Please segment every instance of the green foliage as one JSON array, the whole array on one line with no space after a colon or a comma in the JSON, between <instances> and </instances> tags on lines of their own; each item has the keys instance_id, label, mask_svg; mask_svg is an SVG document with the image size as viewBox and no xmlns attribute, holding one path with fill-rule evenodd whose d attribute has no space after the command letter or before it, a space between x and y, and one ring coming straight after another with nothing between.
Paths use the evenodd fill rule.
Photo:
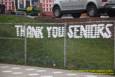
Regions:
<instances>
[{"instance_id":1,"label":"green foliage","mask_svg":"<svg viewBox=\"0 0 115 77\"><path fill-rule=\"evenodd\" d=\"M19 9L16 11L26 11L26 9Z\"/></svg>"},{"instance_id":2,"label":"green foliage","mask_svg":"<svg viewBox=\"0 0 115 77\"><path fill-rule=\"evenodd\" d=\"M27 15L35 16L38 16L38 13L41 13L41 9L40 8L32 7L30 11L28 7L26 11Z\"/></svg>"}]
</instances>

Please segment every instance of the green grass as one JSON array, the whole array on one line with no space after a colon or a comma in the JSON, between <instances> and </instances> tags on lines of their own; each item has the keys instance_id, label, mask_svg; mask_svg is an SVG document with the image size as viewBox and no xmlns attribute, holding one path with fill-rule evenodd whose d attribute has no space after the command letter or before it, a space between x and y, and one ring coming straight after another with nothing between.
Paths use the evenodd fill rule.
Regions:
<instances>
[{"instance_id":1,"label":"green grass","mask_svg":"<svg viewBox=\"0 0 115 77\"><path fill-rule=\"evenodd\" d=\"M72 40L68 40L67 46L69 47L67 47L68 53L68 63L70 63L69 66L71 65L72 67L76 67L75 66L82 69L95 69L93 68L98 69L107 69L111 68L112 70L113 66L112 68L113 64L113 53L114 49L113 40L103 39L74 39Z\"/></svg>"},{"instance_id":2,"label":"green grass","mask_svg":"<svg viewBox=\"0 0 115 77\"><path fill-rule=\"evenodd\" d=\"M113 44L114 40L112 39L67 39L67 68L70 69L83 69L87 70L94 69L102 69L104 70L113 69L113 58L114 46ZM60 38L52 39L54 38L49 39L46 38L42 39L27 39L27 64L30 65L40 66L47 67L53 67L54 64L56 64L56 68L63 68L63 55L64 47L64 38ZM20 40L4 40L0 39L0 62L7 63L24 64L24 39ZM23 23L27 22L32 23L39 22L33 19L30 19L26 17L18 16L0 16L0 23ZM11 37L16 37L15 34L16 36L15 30L13 25L0 25L0 36Z\"/></svg>"},{"instance_id":3,"label":"green grass","mask_svg":"<svg viewBox=\"0 0 115 77\"><path fill-rule=\"evenodd\" d=\"M24 16L0 16L0 23L26 23L24 22L29 23L30 23L39 22L33 19L29 18L28 18Z\"/></svg>"}]
</instances>

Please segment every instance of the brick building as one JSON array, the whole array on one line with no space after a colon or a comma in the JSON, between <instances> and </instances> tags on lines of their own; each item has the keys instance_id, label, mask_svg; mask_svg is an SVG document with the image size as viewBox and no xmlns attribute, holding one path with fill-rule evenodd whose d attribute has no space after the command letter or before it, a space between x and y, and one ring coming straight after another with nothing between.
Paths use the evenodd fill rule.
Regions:
<instances>
[{"instance_id":1,"label":"brick building","mask_svg":"<svg viewBox=\"0 0 115 77\"><path fill-rule=\"evenodd\" d=\"M2 2L5 6L6 11L8 11L13 10L14 2L14 0L2 0Z\"/></svg>"},{"instance_id":2,"label":"brick building","mask_svg":"<svg viewBox=\"0 0 115 77\"><path fill-rule=\"evenodd\" d=\"M38 6L38 4L39 0L16 0L16 5L17 9L23 9L28 7L29 6Z\"/></svg>"},{"instance_id":3,"label":"brick building","mask_svg":"<svg viewBox=\"0 0 115 77\"><path fill-rule=\"evenodd\" d=\"M38 4L39 0L0 0L0 3L5 5L7 11L8 10L14 10L14 8L19 9L24 9L28 7L29 6L38 6Z\"/></svg>"},{"instance_id":4,"label":"brick building","mask_svg":"<svg viewBox=\"0 0 115 77\"><path fill-rule=\"evenodd\" d=\"M40 0L41 7L42 9L43 15L50 16L52 16L52 9L54 1L55 0Z\"/></svg>"},{"instance_id":5,"label":"brick building","mask_svg":"<svg viewBox=\"0 0 115 77\"><path fill-rule=\"evenodd\" d=\"M6 8L6 11L10 11L18 9L25 9L29 6L34 6L41 7L42 11L42 15L51 16L52 16L52 8L54 1L55 0L0 0L0 2L4 4Z\"/></svg>"}]
</instances>

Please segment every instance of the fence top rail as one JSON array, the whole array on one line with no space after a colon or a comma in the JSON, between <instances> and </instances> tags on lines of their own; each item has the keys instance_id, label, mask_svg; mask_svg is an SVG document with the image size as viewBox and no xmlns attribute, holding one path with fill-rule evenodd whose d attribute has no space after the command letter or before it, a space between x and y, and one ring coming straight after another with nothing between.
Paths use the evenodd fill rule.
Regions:
<instances>
[{"instance_id":1,"label":"fence top rail","mask_svg":"<svg viewBox=\"0 0 115 77\"><path fill-rule=\"evenodd\" d=\"M20 38L10 37L0 37L0 39L7 39L11 40L9 39L13 40L11 39L18 40L24 40L24 38Z\"/></svg>"},{"instance_id":2,"label":"fence top rail","mask_svg":"<svg viewBox=\"0 0 115 77\"><path fill-rule=\"evenodd\" d=\"M25 24L23 25L32 24L52 24L50 25L57 24L61 24L59 25L64 24L62 25L67 24L74 24L87 23L101 23L99 22L103 23L107 23L111 22L115 23L115 20L106 20L102 21L93 21L81 22L69 22L57 23L44 23L46 22L42 23L0 23L1 24Z\"/></svg>"},{"instance_id":3,"label":"fence top rail","mask_svg":"<svg viewBox=\"0 0 115 77\"><path fill-rule=\"evenodd\" d=\"M56 24L61 24L59 25L64 24L66 23L0 23L1 24L25 24L23 25L32 24L39 24L37 25L42 24L53 24L51 25Z\"/></svg>"},{"instance_id":4,"label":"fence top rail","mask_svg":"<svg viewBox=\"0 0 115 77\"><path fill-rule=\"evenodd\" d=\"M81 22L66 22L66 24L78 24L87 23L85 24L92 23L115 23L114 19L113 21L93 21Z\"/></svg>"}]
</instances>

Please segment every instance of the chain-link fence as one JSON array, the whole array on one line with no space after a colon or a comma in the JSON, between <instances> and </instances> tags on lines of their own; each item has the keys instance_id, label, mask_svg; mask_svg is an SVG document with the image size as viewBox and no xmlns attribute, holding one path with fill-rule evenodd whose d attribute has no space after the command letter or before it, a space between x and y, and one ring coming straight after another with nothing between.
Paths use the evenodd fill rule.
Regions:
<instances>
[{"instance_id":1,"label":"chain-link fence","mask_svg":"<svg viewBox=\"0 0 115 77\"><path fill-rule=\"evenodd\" d=\"M23 64L24 64L24 38L18 38L16 35L16 31L14 25L15 24L0 24L0 62L12 63Z\"/></svg>"},{"instance_id":2,"label":"chain-link fence","mask_svg":"<svg viewBox=\"0 0 115 77\"><path fill-rule=\"evenodd\" d=\"M8 23L4 24L0 23L0 62L3 63L8 63L23 64L40 66L47 67L65 68L72 69L113 69L115 63L115 59L114 54L115 56L114 49L114 31L115 21L94 21L93 22L89 22L69 23L24 23L26 24L19 23L15 24L11 23Z\"/></svg>"},{"instance_id":3,"label":"chain-link fence","mask_svg":"<svg viewBox=\"0 0 115 77\"><path fill-rule=\"evenodd\" d=\"M112 22L106 22L101 21L97 22L84 22L73 24L73 23L67 26L69 27L68 36L66 39L67 39L67 67L77 69L113 69L114 55L113 56L114 52L114 23ZM109 32L108 30L110 30L110 34Z\"/></svg>"}]
</instances>

